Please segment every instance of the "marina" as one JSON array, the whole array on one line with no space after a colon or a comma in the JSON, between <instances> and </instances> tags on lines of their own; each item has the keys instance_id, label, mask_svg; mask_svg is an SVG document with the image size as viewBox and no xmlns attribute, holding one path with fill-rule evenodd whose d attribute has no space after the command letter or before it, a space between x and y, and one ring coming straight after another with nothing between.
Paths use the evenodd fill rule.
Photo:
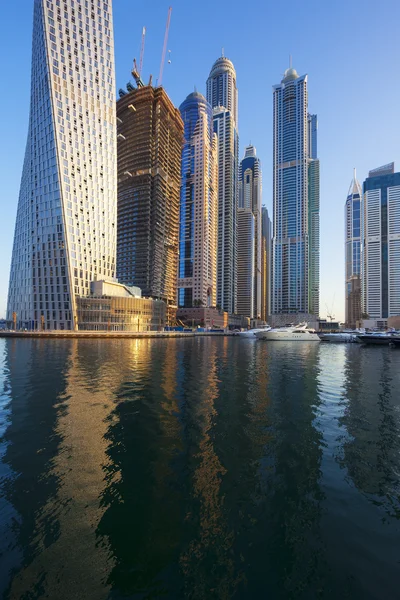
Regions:
<instances>
[{"instance_id":1,"label":"marina","mask_svg":"<svg viewBox=\"0 0 400 600\"><path fill-rule=\"evenodd\" d=\"M391 599L398 597L398 574L400 434L400 353L387 347L352 344L266 342L231 336L156 339L0 338L0 597L24 599L40 588L43 598L101 600L112 598L210 598L208 590L213 589L215 598L281 598L319 598L330 600L347 597L358 600Z\"/></svg>"}]
</instances>

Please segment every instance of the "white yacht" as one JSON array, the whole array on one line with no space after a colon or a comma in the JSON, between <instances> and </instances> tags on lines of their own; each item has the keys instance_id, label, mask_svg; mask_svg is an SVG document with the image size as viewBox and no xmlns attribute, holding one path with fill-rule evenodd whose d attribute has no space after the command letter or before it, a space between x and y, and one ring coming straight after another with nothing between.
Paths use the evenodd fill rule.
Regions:
<instances>
[{"instance_id":1,"label":"white yacht","mask_svg":"<svg viewBox=\"0 0 400 600\"><path fill-rule=\"evenodd\" d=\"M320 339L314 329L307 329L307 323L294 326L284 327L269 329L271 330L256 333L256 338L270 341L297 341L320 342Z\"/></svg>"},{"instance_id":2,"label":"white yacht","mask_svg":"<svg viewBox=\"0 0 400 600\"><path fill-rule=\"evenodd\" d=\"M267 325L265 327L259 328L251 329L238 332L238 336L246 338L250 338L255 339L256 334L260 332L265 332L270 330L272 328Z\"/></svg>"},{"instance_id":3,"label":"white yacht","mask_svg":"<svg viewBox=\"0 0 400 600\"><path fill-rule=\"evenodd\" d=\"M325 341L333 343L352 343L357 341L357 332L338 332L336 333L324 333L320 334L321 341Z\"/></svg>"}]
</instances>

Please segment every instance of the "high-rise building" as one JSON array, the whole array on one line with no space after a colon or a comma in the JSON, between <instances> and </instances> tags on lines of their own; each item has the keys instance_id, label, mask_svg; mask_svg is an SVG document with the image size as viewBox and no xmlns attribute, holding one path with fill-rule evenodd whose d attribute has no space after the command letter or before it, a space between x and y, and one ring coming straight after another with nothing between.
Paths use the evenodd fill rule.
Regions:
<instances>
[{"instance_id":1,"label":"high-rise building","mask_svg":"<svg viewBox=\"0 0 400 600\"><path fill-rule=\"evenodd\" d=\"M309 114L308 117L308 312L319 317L320 279L320 219L319 215L320 211L320 165L317 156L317 131L318 127L317 116Z\"/></svg>"},{"instance_id":2,"label":"high-rise building","mask_svg":"<svg viewBox=\"0 0 400 600\"><path fill-rule=\"evenodd\" d=\"M213 108L214 131L217 135L218 141L218 241L217 264L217 304L224 310L230 313L237 313L237 217L238 195L238 94L236 84L236 73L231 61L225 57L221 57L214 63L207 81L207 100Z\"/></svg>"},{"instance_id":3,"label":"high-rise building","mask_svg":"<svg viewBox=\"0 0 400 600\"><path fill-rule=\"evenodd\" d=\"M239 166L239 187L238 230L237 234L238 238L238 276L237 307L238 313L253 318L261 318L261 198L262 194L261 163L257 156L255 147L250 145L245 148L245 155ZM252 256L249 255L251 245L252 251ZM252 230L252 237L249 236Z\"/></svg>"},{"instance_id":4,"label":"high-rise building","mask_svg":"<svg viewBox=\"0 0 400 600\"><path fill-rule=\"evenodd\" d=\"M390 317L400 315L400 173L394 173L394 162L369 172L370 173L363 185L362 222L362 310L372 319L386 319Z\"/></svg>"},{"instance_id":5,"label":"high-rise building","mask_svg":"<svg viewBox=\"0 0 400 600\"><path fill-rule=\"evenodd\" d=\"M285 71L284 77L280 84L274 86L273 90L273 207L274 211L273 252L272 309L273 314L300 313L311 313L318 314L319 306L319 162L316 156L317 123L315 115L308 115L307 75L299 76L294 68L290 68Z\"/></svg>"},{"instance_id":6,"label":"high-rise building","mask_svg":"<svg viewBox=\"0 0 400 600\"><path fill-rule=\"evenodd\" d=\"M117 243L117 275L122 284L140 287L144 296L161 299L167 302L169 322L173 317L177 296L179 215L181 175L181 152L183 144L183 123L179 110L175 107L162 87L155 88L149 85L136 88L129 84L128 93L122 94L117 103L118 151L118 220Z\"/></svg>"},{"instance_id":7,"label":"high-rise building","mask_svg":"<svg viewBox=\"0 0 400 600\"><path fill-rule=\"evenodd\" d=\"M89 295L91 280L115 277L116 224L116 151L114 50L111 0L103 0L101 8L82 0L65 0L61 3L39 0L34 0L34 11L29 129L18 205L10 277L7 318L16 321L17 327L56 329L73 329L77 327L76 296Z\"/></svg>"},{"instance_id":8,"label":"high-rise building","mask_svg":"<svg viewBox=\"0 0 400 600\"><path fill-rule=\"evenodd\" d=\"M199 92L190 93L180 107L180 110L184 125L184 134L185 140L182 152L182 174L180 198L179 243L178 302L179 308L189 308L196 305L216 306L217 278L217 253L218 185L217 138L213 130L212 108Z\"/></svg>"},{"instance_id":9,"label":"high-rise building","mask_svg":"<svg viewBox=\"0 0 400 600\"><path fill-rule=\"evenodd\" d=\"M206 83L207 94L207 100L212 107L225 107L231 114L236 127L238 126L238 94L236 78L236 72L232 62L227 58L223 56L215 60Z\"/></svg>"},{"instance_id":10,"label":"high-rise building","mask_svg":"<svg viewBox=\"0 0 400 600\"><path fill-rule=\"evenodd\" d=\"M237 223L237 240L238 244L237 261L237 310L238 314L254 319L254 307L255 303L254 292L255 258L255 218L251 208L239 208Z\"/></svg>"},{"instance_id":11,"label":"high-rise building","mask_svg":"<svg viewBox=\"0 0 400 600\"><path fill-rule=\"evenodd\" d=\"M261 319L266 322L271 312L271 271L272 263L271 259L272 253L272 226L267 209L264 205L262 208L262 232L261 255Z\"/></svg>"},{"instance_id":12,"label":"high-rise building","mask_svg":"<svg viewBox=\"0 0 400 600\"><path fill-rule=\"evenodd\" d=\"M347 326L354 328L357 326L357 321L361 320L361 206L362 194L361 187L356 178L356 174L354 169L354 175L348 193L345 205L345 321Z\"/></svg>"}]
</instances>

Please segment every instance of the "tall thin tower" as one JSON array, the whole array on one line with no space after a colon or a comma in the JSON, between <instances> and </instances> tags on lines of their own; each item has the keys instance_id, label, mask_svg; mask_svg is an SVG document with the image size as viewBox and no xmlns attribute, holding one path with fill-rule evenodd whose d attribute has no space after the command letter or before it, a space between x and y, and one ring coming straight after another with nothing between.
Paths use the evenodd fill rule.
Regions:
<instances>
[{"instance_id":1,"label":"tall thin tower","mask_svg":"<svg viewBox=\"0 0 400 600\"><path fill-rule=\"evenodd\" d=\"M192 307L200 302L205 306L216 306L217 251L218 174L217 155L217 140L213 129L212 110L210 105L199 92L190 93L179 108L183 119L185 141L182 152L182 172L180 198L179 245L178 304L180 308Z\"/></svg>"},{"instance_id":2,"label":"tall thin tower","mask_svg":"<svg viewBox=\"0 0 400 600\"><path fill-rule=\"evenodd\" d=\"M238 313L243 314L251 318L261 318L261 238L262 234L261 217L262 184L261 173L261 161L256 155L256 150L254 146L250 145L245 148L245 155L239 165L239 197L238 220Z\"/></svg>"},{"instance_id":3,"label":"tall thin tower","mask_svg":"<svg viewBox=\"0 0 400 600\"><path fill-rule=\"evenodd\" d=\"M319 306L319 162L316 156L316 115L308 115L307 75L299 76L294 68L289 67L286 71L280 84L273 87L273 208L274 212L273 251L272 314L289 313L311 313L318 314Z\"/></svg>"},{"instance_id":4,"label":"tall thin tower","mask_svg":"<svg viewBox=\"0 0 400 600\"><path fill-rule=\"evenodd\" d=\"M218 241L217 264L217 303L222 309L231 313L237 313L237 217L238 195L238 95L236 83L236 73L232 62L225 57L221 57L214 63L207 81L207 100L213 109L213 117L214 131L217 135L218 159Z\"/></svg>"},{"instance_id":5,"label":"tall thin tower","mask_svg":"<svg viewBox=\"0 0 400 600\"><path fill-rule=\"evenodd\" d=\"M91 280L115 277L117 197L116 192L116 136L114 50L111 0L102 0L102 11L82 0L63 0L61 5L43 0L34 0L30 119L17 213L9 286L7 318L11 321L15 312L17 326L32 329L75 329L77 325L75 297L89 294Z\"/></svg>"},{"instance_id":6,"label":"tall thin tower","mask_svg":"<svg viewBox=\"0 0 400 600\"><path fill-rule=\"evenodd\" d=\"M361 319L361 214L362 192L361 187L356 178L356 173L354 168L354 175L348 193L345 205L345 321L347 326L355 328Z\"/></svg>"}]
</instances>

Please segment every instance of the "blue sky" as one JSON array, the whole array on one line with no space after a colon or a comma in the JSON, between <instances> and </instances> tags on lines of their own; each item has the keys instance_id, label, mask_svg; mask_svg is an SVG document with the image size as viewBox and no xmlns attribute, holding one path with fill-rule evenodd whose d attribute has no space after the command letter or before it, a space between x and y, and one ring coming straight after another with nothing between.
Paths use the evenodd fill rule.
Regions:
<instances>
[{"instance_id":1,"label":"blue sky","mask_svg":"<svg viewBox=\"0 0 400 600\"><path fill-rule=\"evenodd\" d=\"M369 0L302 1L288 0L284 3L255 0L248 4L235 0L229 2L174 0L168 46L171 51L171 64L165 64L163 83L177 107L195 86L203 94L209 70L223 48L235 65L239 92L239 118L240 154L251 140L263 162L263 203L272 210L272 85L279 82L292 53L294 66L300 74L309 73L309 111L318 114L319 124L318 152L321 164L321 316L326 314L326 305L339 318L344 318L344 220L344 203L355 166L361 183L369 170L391 161L396 161L396 170L400 170L400 81L399 72L400 38L399 33L400 3L396 0L378 2ZM14 226L29 114L31 42L33 0L2 2L0 46L1 68L3 84L0 100L0 196L3 231L0 237L0 317L5 311ZM144 79L152 72L155 79L158 75L169 1L159 0L148 2L129 0L113 0L117 88L125 85L130 78L132 58L139 55L142 26L147 28L144 62Z\"/></svg>"}]
</instances>

